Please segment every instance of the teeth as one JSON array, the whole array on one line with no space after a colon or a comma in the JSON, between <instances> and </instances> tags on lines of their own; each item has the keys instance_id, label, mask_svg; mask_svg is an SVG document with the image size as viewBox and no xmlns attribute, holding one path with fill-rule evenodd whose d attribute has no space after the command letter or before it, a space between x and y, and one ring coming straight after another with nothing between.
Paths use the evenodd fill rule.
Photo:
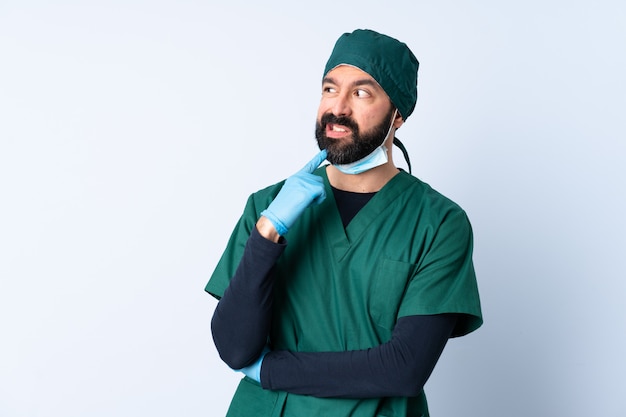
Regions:
<instances>
[{"instance_id":1,"label":"teeth","mask_svg":"<svg viewBox=\"0 0 626 417\"><path fill-rule=\"evenodd\" d=\"M346 130L335 125L333 125L332 128L333 131L340 132L345 132Z\"/></svg>"}]
</instances>

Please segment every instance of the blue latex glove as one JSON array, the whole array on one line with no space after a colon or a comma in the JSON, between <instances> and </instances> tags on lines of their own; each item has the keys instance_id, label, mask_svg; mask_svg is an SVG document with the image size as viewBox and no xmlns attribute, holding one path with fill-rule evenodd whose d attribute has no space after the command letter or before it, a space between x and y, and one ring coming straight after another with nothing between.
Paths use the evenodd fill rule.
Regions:
<instances>
[{"instance_id":1,"label":"blue latex glove","mask_svg":"<svg viewBox=\"0 0 626 417\"><path fill-rule=\"evenodd\" d=\"M260 379L261 366L264 358L266 354L270 352L270 349L266 346L257 360L252 364L244 368L236 370L243 373L250 378L260 383Z\"/></svg>"},{"instance_id":2,"label":"blue latex glove","mask_svg":"<svg viewBox=\"0 0 626 417\"><path fill-rule=\"evenodd\" d=\"M279 235L284 235L309 205L321 203L326 198L323 180L321 177L311 173L326 159L326 150L322 150L304 167L299 171L287 179L281 190L267 209L260 214L266 217L274 226Z\"/></svg>"}]
</instances>

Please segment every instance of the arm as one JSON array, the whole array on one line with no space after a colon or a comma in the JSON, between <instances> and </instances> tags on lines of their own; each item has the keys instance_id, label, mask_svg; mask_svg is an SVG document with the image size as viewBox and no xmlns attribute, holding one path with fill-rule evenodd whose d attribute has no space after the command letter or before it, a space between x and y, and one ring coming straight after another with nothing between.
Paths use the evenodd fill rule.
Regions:
<instances>
[{"instance_id":1,"label":"arm","mask_svg":"<svg viewBox=\"0 0 626 417\"><path fill-rule=\"evenodd\" d=\"M302 353L284 351L269 353L261 363L261 383L264 388L322 397L365 398L385 396L413 396L420 392L433 369L449 337L464 335L476 329L482 322L480 306L471 256L472 252L472 238L471 227L464 212L453 207L443 215L440 227L436 230L430 250L426 255L416 278L411 280L404 293L404 301L400 307L398 319L389 342L366 350L343 352Z\"/></svg>"},{"instance_id":2,"label":"arm","mask_svg":"<svg viewBox=\"0 0 626 417\"><path fill-rule=\"evenodd\" d=\"M312 173L326 157L326 150L320 152L302 169L286 180L280 191L266 210L262 212L246 243L242 257L235 272L222 296L214 313L211 325L215 345L225 363L234 369L241 369L253 363L261 354L266 343L271 321L273 281L271 272L276 261L283 251L285 246L282 237L310 204L318 204L325 199L323 180Z\"/></svg>"},{"instance_id":3,"label":"arm","mask_svg":"<svg viewBox=\"0 0 626 417\"><path fill-rule=\"evenodd\" d=\"M401 304L398 319L389 342L366 350L343 352L271 352L262 361L260 382L264 388L322 397L365 398L385 396L413 396L420 392L433 369L449 337L463 335L477 328L482 322L480 306L471 256L472 252L472 238L471 227L464 212L454 208L446 214L435 234L431 248L425 257L416 279L411 280L404 293L405 302Z\"/></svg>"},{"instance_id":4,"label":"arm","mask_svg":"<svg viewBox=\"0 0 626 417\"><path fill-rule=\"evenodd\" d=\"M280 351L272 352L263 358L261 380L264 388L322 397L346 397L361 398L387 396L413 396L418 394L431 373L457 321L457 316L452 314L405 316L399 319L389 342L367 350L340 352L325 352L307 353ZM212 322L214 340L221 357L233 370L249 366L262 352L266 344L271 318L273 280L271 276L273 265L286 246L284 242L274 243L264 238L257 228L251 233L238 268L216 309Z\"/></svg>"},{"instance_id":5,"label":"arm","mask_svg":"<svg viewBox=\"0 0 626 417\"><path fill-rule=\"evenodd\" d=\"M263 237L257 225L252 232L246 244L242 258L236 271L215 310L211 323L212 333L215 345L223 361L230 367L234 369L240 369L255 361L261 353L267 341L271 319L273 280L271 274L275 262L284 250L286 244L271 241ZM262 220L260 228L264 228Z\"/></svg>"},{"instance_id":6,"label":"arm","mask_svg":"<svg viewBox=\"0 0 626 417\"><path fill-rule=\"evenodd\" d=\"M457 322L457 314L442 314L429 316L410 316L400 318L395 327L390 341L371 349L341 352L299 352L277 351L268 353L262 361L261 374L261 383L263 388L319 397L366 398L392 396L416 396L421 392Z\"/></svg>"}]
</instances>

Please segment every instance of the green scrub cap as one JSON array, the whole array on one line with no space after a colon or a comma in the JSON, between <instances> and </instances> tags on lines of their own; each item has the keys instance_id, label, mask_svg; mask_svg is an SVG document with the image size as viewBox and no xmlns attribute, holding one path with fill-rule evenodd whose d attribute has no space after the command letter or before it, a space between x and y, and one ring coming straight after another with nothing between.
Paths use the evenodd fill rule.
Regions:
<instances>
[{"instance_id":1,"label":"green scrub cap","mask_svg":"<svg viewBox=\"0 0 626 417\"><path fill-rule=\"evenodd\" d=\"M419 62L406 44L388 36L369 30L358 29L350 33L344 33L337 41L324 70L324 77L333 69L340 65L348 65L356 67L367 73L375 79L387 94L392 102L398 110L405 121L413 111L417 100L417 75Z\"/></svg>"}]
</instances>

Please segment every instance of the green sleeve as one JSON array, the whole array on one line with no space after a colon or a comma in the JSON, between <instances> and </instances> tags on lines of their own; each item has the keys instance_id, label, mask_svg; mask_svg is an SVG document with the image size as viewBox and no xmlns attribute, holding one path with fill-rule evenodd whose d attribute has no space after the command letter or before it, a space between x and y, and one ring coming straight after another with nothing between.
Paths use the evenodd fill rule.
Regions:
<instances>
[{"instance_id":1,"label":"green sleeve","mask_svg":"<svg viewBox=\"0 0 626 417\"><path fill-rule=\"evenodd\" d=\"M477 284L472 260L473 244L473 237L470 223L463 209L458 208L447 212L440 224L431 243L408 284L399 310L398 317L421 314L459 313L461 317L452 335L454 337L461 336L476 330L483 323Z\"/></svg>"}]
</instances>

